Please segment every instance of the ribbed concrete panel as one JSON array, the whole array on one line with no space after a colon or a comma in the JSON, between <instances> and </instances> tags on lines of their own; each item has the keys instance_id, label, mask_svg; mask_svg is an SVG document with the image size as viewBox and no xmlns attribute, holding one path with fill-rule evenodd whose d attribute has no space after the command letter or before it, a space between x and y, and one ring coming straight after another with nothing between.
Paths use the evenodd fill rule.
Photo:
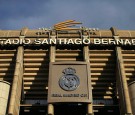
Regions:
<instances>
[{"instance_id":1,"label":"ribbed concrete panel","mask_svg":"<svg viewBox=\"0 0 135 115\"><path fill-rule=\"evenodd\" d=\"M0 50L0 80L9 81L7 82L12 83L13 77L15 66L16 54L16 50Z\"/></svg>"},{"instance_id":2,"label":"ribbed concrete panel","mask_svg":"<svg viewBox=\"0 0 135 115\"><path fill-rule=\"evenodd\" d=\"M57 49L56 52L56 62L63 61L83 61L83 54L81 50L82 49Z\"/></svg>"},{"instance_id":3,"label":"ribbed concrete panel","mask_svg":"<svg viewBox=\"0 0 135 115\"><path fill-rule=\"evenodd\" d=\"M113 99L114 95L116 79L115 76L115 68L116 64L115 59L115 52L116 51L107 49L105 50L92 50L92 49L88 52L90 52L90 65L91 77L93 89L93 98L96 99Z\"/></svg>"},{"instance_id":4,"label":"ribbed concrete panel","mask_svg":"<svg viewBox=\"0 0 135 115\"><path fill-rule=\"evenodd\" d=\"M127 82L130 83L133 81L135 81L135 76L134 78L135 74L135 50L129 50L123 49L122 52L123 59L124 63L124 67L126 75Z\"/></svg>"},{"instance_id":5,"label":"ribbed concrete panel","mask_svg":"<svg viewBox=\"0 0 135 115\"><path fill-rule=\"evenodd\" d=\"M49 51L47 50L42 50L44 49L38 50L27 49L25 50L24 51L24 79L23 77L24 83L24 89L25 99L32 99L32 100L36 99L38 100L43 99L47 99L47 95L48 81L49 62Z\"/></svg>"}]
</instances>

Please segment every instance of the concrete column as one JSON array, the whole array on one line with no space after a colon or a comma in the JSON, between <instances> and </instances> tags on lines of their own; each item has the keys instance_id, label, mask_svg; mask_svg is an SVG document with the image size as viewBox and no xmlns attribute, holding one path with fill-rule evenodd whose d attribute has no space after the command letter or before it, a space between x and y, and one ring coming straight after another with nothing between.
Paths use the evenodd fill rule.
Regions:
<instances>
[{"instance_id":1,"label":"concrete column","mask_svg":"<svg viewBox=\"0 0 135 115\"><path fill-rule=\"evenodd\" d=\"M131 104L133 115L135 115L135 81L132 82L128 85L130 98Z\"/></svg>"},{"instance_id":2,"label":"concrete column","mask_svg":"<svg viewBox=\"0 0 135 115\"><path fill-rule=\"evenodd\" d=\"M93 111L93 106L91 102L89 105L88 103L87 110L87 114L89 115L93 115L94 114Z\"/></svg>"},{"instance_id":3,"label":"concrete column","mask_svg":"<svg viewBox=\"0 0 135 115\"><path fill-rule=\"evenodd\" d=\"M12 85L11 94L9 104L8 114L11 115L19 115L20 106L21 94L22 87L23 71L23 50L24 52L23 46L19 46L18 49L17 53L16 64L14 74Z\"/></svg>"},{"instance_id":4,"label":"concrete column","mask_svg":"<svg viewBox=\"0 0 135 115\"><path fill-rule=\"evenodd\" d=\"M9 83L5 81L0 81L0 115L6 115L7 106L9 94L10 87L10 83Z\"/></svg>"},{"instance_id":5,"label":"concrete column","mask_svg":"<svg viewBox=\"0 0 135 115\"><path fill-rule=\"evenodd\" d=\"M48 115L54 115L54 108L53 104L48 104Z\"/></svg>"},{"instance_id":6,"label":"concrete column","mask_svg":"<svg viewBox=\"0 0 135 115\"><path fill-rule=\"evenodd\" d=\"M84 46L83 49L83 57L85 62L89 62L89 47L88 46ZM92 103L89 103L87 106L87 114L89 115L93 115L94 114L93 111L93 107ZM92 97L92 94L91 95Z\"/></svg>"},{"instance_id":7,"label":"concrete column","mask_svg":"<svg viewBox=\"0 0 135 115\"><path fill-rule=\"evenodd\" d=\"M117 72L118 76L117 76L118 78L117 79L118 93L120 97L121 107L121 114L124 115L132 115L132 110L130 100L128 88L126 77L124 69L123 60L121 52L121 47L116 47L116 51L117 63Z\"/></svg>"},{"instance_id":8,"label":"concrete column","mask_svg":"<svg viewBox=\"0 0 135 115\"><path fill-rule=\"evenodd\" d=\"M122 55L122 51L120 46L116 46L116 58L117 62L116 73L116 79L118 91L118 93L120 101L120 109L121 115L132 115L132 110L130 100L128 88L126 77L125 72L123 59ZM109 29L112 31L113 38L116 39L120 39L118 32L116 28L113 27Z\"/></svg>"},{"instance_id":9,"label":"concrete column","mask_svg":"<svg viewBox=\"0 0 135 115\"><path fill-rule=\"evenodd\" d=\"M55 54L56 46L50 46L50 62L55 62ZM48 115L54 115L54 105L49 103L48 106ZM55 37L55 32L52 32L53 38L53 40L56 36Z\"/></svg>"}]
</instances>

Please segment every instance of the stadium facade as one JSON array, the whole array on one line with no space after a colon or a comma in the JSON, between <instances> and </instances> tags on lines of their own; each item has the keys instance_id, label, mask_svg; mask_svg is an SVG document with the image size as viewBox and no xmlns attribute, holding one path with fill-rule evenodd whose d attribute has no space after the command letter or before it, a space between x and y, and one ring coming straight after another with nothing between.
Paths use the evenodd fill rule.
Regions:
<instances>
[{"instance_id":1,"label":"stadium facade","mask_svg":"<svg viewBox=\"0 0 135 115\"><path fill-rule=\"evenodd\" d=\"M68 115L99 115L103 114L118 115L135 115L135 45L135 30L119 30L112 27L108 30L103 30L87 28L73 29L46 29L44 28L36 30L31 30L27 28L24 28L20 30L0 30L0 115L63 115L61 114Z\"/></svg>"}]
</instances>

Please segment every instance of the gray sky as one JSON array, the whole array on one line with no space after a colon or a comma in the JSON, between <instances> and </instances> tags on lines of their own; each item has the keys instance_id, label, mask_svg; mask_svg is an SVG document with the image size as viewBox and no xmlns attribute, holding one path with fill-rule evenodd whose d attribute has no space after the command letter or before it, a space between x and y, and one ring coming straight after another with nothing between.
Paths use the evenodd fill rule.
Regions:
<instances>
[{"instance_id":1,"label":"gray sky","mask_svg":"<svg viewBox=\"0 0 135 115\"><path fill-rule=\"evenodd\" d=\"M131 30L135 29L135 0L0 0L0 29L20 29L25 26L26 26L31 29L36 29L42 27L46 27L48 28L59 22L70 19L74 19L75 20L83 23L82 27L83 26L91 28L108 29L113 26L114 26L119 29L131 29Z\"/></svg>"}]
</instances>

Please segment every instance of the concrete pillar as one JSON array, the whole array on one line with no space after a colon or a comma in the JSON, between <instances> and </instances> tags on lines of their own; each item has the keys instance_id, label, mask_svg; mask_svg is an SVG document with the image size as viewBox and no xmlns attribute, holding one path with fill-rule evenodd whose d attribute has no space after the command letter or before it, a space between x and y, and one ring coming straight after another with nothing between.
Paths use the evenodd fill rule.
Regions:
<instances>
[{"instance_id":1,"label":"concrete pillar","mask_svg":"<svg viewBox=\"0 0 135 115\"><path fill-rule=\"evenodd\" d=\"M54 108L53 104L48 104L48 115L54 115Z\"/></svg>"},{"instance_id":2,"label":"concrete pillar","mask_svg":"<svg viewBox=\"0 0 135 115\"><path fill-rule=\"evenodd\" d=\"M19 46L18 49L17 53L16 62L15 68L14 75L12 83L11 94L9 103L8 114L11 115L19 115L20 108L20 104L22 89L23 73L23 54L24 50L23 46Z\"/></svg>"},{"instance_id":3,"label":"concrete pillar","mask_svg":"<svg viewBox=\"0 0 135 115\"><path fill-rule=\"evenodd\" d=\"M51 62L55 62L55 58L56 46L50 46L50 59L49 57L50 61ZM54 105L49 103L48 104L48 115L54 115ZM55 32L52 32L52 36L48 35L53 39L57 38L56 37L55 33L56 34Z\"/></svg>"},{"instance_id":4,"label":"concrete pillar","mask_svg":"<svg viewBox=\"0 0 135 115\"><path fill-rule=\"evenodd\" d=\"M120 46L116 46L116 56L117 64L116 75L116 79L118 91L118 93L120 101L120 109L121 115L132 115L132 110L130 100L128 88L126 77L125 71L123 58L122 54L122 50ZM114 40L119 39L120 39L118 32L116 28L112 27L111 29Z\"/></svg>"},{"instance_id":5,"label":"concrete pillar","mask_svg":"<svg viewBox=\"0 0 135 115\"><path fill-rule=\"evenodd\" d=\"M5 81L0 81L0 115L6 115L7 106L9 94L10 87L10 83L9 83Z\"/></svg>"},{"instance_id":6,"label":"concrete pillar","mask_svg":"<svg viewBox=\"0 0 135 115\"><path fill-rule=\"evenodd\" d=\"M94 115L93 110L93 106L91 102L89 105L88 103L87 110L87 114L90 115Z\"/></svg>"},{"instance_id":7,"label":"concrete pillar","mask_svg":"<svg viewBox=\"0 0 135 115\"><path fill-rule=\"evenodd\" d=\"M89 47L88 46L84 46L83 49L83 57L85 62L89 62L90 64L89 59ZM90 115L94 115L93 110L93 104L92 103L88 103L87 108L87 114ZM91 96L92 98L92 93Z\"/></svg>"},{"instance_id":8,"label":"concrete pillar","mask_svg":"<svg viewBox=\"0 0 135 115\"><path fill-rule=\"evenodd\" d=\"M121 113L122 115L125 114L125 115L127 114L132 115L132 110L130 100L128 88L126 77L123 62L124 64L122 55L121 51L121 47L116 47L116 53L117 61L117 65L118 71L117 69L118 75L117 77L118 81L117 79L118 93L120 98L121 106L120 104L121 108Z\"/></svg>"},{"instance_id":9,"label":"concrete pillar","mask_svg":"<svg viewBox=\"0 0 135 115\"><path fill-rule=\"evenodd\" d=\"M130 98L131 104L133 115L135 115L135 81L132 82L128 85Z\"/></svg>"}]
</instances>

